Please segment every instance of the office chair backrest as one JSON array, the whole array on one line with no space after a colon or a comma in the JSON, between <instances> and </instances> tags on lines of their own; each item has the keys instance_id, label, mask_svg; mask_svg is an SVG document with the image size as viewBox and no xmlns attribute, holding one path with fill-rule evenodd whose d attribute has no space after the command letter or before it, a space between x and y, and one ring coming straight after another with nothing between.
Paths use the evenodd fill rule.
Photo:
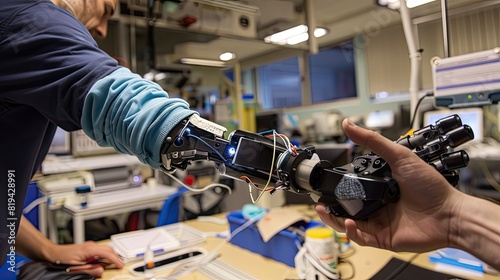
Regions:
<instances>
[{"instance_id":1,"label":"office chair backrest","mask_svg":"<svg viewBox=\"0 0 500 280\"><path fill-rule=\"evenodd\" d=\"M177 192L169 196L165 201L159 214L157 222L157 226L162 226L171 224L179 222L180 209L181 205L181 200L182 196L188 189L182 186Z\"/></svg>"}]
</instances>

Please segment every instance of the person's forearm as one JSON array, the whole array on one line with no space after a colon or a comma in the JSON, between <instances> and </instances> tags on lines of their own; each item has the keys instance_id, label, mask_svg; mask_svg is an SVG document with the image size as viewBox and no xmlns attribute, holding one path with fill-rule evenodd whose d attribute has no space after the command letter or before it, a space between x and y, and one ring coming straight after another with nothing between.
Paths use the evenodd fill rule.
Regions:
<instances>
[{"instance_id":1,"label":"person's forearm","mask_svg":"<svg viewBox=\"0 0 500 280\"><path fill-rule=\"evenodd\" d=\"M82 112L81 123L83 131L101 146L110 146L119 152L136 156L139 160L155 169L159 169L162 162L160 152L163 142L173 127L197 112L189 109L189 104L184 100L177 98L169 98L168 94L157 84L143 79L138 75L125 68L121 68L101 79L93 85L86 97Z\"/></svg>"},{"instance_id":2,"label":"person's forearm","mask_svg":"<svg viewBox=\"0 0 500 280\"><path fill-rule=\"evenodd\" d=\"M498 257L500 250L500 207L489 201L475 197L467 196L460 205L460 209L457 209L458 216L454 223L451 224L450 231L450 246L464 250L470 253L497 269L500 270L500 258Z\"/></svg>"},{"instance_id":3,"label":"person's forearm","mask_svg":"<svg viewBox=\"0 0 500 280\"><path fill-rule=\"evenodd\" d=\"M20 224L18 233L16 237L16 249L19 254L24 256L33 260L43 260L56 261L54 260L50 260L49 253L51 249L54 244L48 239L39 231L24 217L22 217Z\"/></svg>"}]
</instances>

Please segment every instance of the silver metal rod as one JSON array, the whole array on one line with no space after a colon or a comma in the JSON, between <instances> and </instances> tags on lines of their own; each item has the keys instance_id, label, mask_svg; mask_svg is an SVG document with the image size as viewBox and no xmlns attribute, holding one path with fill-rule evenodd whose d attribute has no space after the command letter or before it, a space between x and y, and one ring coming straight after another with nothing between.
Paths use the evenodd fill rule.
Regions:
<instances>
[{"instance_id":1,"label":"silver metal rod","mask_svg":"<svg viewBox=\"0 0 500 280\"><path fill-rule=\"evenodd\" d=\"M441 0L441 12L443 35L444 56L445 58L450 57L449 39L448 28L448 15L447 0Z\"/></svg>"},{"instance_id":2,"label":"silver metal rod","mask_svg":"<svg viewBox=\"0 0 500 280\"><path fill-rule=\"evenodd\" d=\"M319 52L319 48L318 44L317 39L314 35L314 32L317 26L316 23L316 17L314 11L314 5L313 0L305 0L305 4L306 20L307 21L309 40L308 38L309 48L309 53L312 54L316 54Z\"/></svg>"}]
</instances>

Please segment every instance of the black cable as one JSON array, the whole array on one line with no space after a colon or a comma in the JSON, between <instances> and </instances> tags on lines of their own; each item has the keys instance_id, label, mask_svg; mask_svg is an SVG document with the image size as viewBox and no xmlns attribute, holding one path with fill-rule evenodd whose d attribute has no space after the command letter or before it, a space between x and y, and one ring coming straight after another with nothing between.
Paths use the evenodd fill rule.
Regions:
<instances>
[{"instance_id":1,"label":"black cable","mask_svg":"<svg viewBox=\"0 0 500 280\"><path fill-rule=\"evenodd\" d=\"M225 162L226 162L226 160L222 154L216 149L209 144L201 138L195 135L191 134L187 134L188 137L191 137L196 139L201 142L206 146L216 153L220 158L222 160Z\"/></svg>"},{"instance_id":2,"label":"black cable","mask_svg":"<svg viewBox=\"0 0 500 280\"><path fill-rule=\"evenodd\" d=\"M427 92L425 95L420 98L418 102L414 111L414 115L412 117L409 129L410 131L412 128L417 115L418 109L421 103L426 97L430 97L434 95L434 93L432 92Z\"/></svg>"},{"instance_id":3,"label":"black cable","mask_svg":"<svg viewBox=\"0 0 500 280\"><path fill-rule=\"evenodd\" d=\"M341 259L339 260L339 264L341 263L345 263L350 265L352 272L350 276L346 278L343 278L341 274L340 280L341 279L342 280L347 280L354 279L355 273L355 268L352 262L349 261L345 259Z\"/></svg>"},{"instance_id":4,"label":"black cable","mask_svg":"<svg viewBox=\"0 0 500 280\"><path fill-rule=\"evenodd\" d=\"M386 276L386 280L390 280L394 279L406 269L417 256L419 256L418 252L417 254L416 252L415 255L411 257L408 261L401 263L387 278Z\"/></svg>"}]
</instances>

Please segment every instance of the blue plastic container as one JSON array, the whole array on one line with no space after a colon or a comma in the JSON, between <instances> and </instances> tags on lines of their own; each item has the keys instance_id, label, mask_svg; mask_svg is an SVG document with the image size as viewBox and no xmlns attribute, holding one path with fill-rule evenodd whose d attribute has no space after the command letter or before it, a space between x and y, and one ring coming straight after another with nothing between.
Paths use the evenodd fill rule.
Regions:
<instances>
[{"instance_id":1,"label":"blue plastic container","mask_svg":"<svg viewBox=\"0 0 500 280\"><path fill-rule=\"evenodd\" d=\"M271 238L268 242L264 242L255 224L253 224L248 227L237 234L231 239L231 243L240 247L251 251L285 264L291 267L295 267L294 259L299 249L299 245L303 245L303 238L297 233L287 230L283 230ZM241 211L239 210L228 213L227 218L231 233L247 221L243 216ZM305 230L317 226L324 226L324 224L313 220L309 223L305 222L299 222L291 226L293 227Z\"/></svg>"},{"instance_id":2,"label":"blue plastic container","mask_svg":"<svg viewBox=\"0 0 500 280\"><path fill-rule=\"evenodd\" d=\"M28 186L26 193L25 200L23 208L29 205L30 203L39 198L43 196L42 195L39 190L36 182L31 182ZM39 206L35 206L29 213L24 214L25 217L38 229L39 229Z\"/></svg>"}]
</instances>

